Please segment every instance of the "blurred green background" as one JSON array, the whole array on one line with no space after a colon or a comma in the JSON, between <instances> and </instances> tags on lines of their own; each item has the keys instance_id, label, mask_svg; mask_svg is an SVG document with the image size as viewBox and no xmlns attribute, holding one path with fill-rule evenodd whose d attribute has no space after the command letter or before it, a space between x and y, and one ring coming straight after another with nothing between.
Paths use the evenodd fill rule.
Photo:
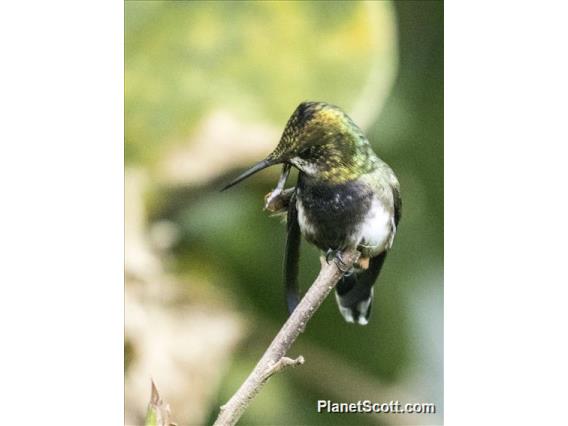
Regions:
<instances>
[{"instance_id":1,"label":"blurred green background","mask_svg":"<svg viewBox=\"0 0 568 426\"><path fill-rule=\"evenodd\" d=\"M126 194L125 377L126 424L141 424L149 398L151 377L171 407L173 420L180 425L212 423L219 408L243 381L286 318L281 275L286 226L262 211L263 197L275 185L279 170L266 170L224 194L218 189L241 169L265 157L277 143L290 113L304 100L326 101L343 107L366 132L378 155L395 169L401 183L403 213L394 246L376 286L374 312L368 327L344 323L331 296L317 313L291 351L290 356L304 355L307 364L274 377L244 415L240 424L442 424L443 403L443 3L435 1L371 2L176 2L130 1L125 3L125 181ZM436 403L436 415L319 414L315 411L318 398L340 402L362 400ZM312 282L319 269L318 251L303 243L300 282L304 288Z\"/></svg>"}]
</instances>

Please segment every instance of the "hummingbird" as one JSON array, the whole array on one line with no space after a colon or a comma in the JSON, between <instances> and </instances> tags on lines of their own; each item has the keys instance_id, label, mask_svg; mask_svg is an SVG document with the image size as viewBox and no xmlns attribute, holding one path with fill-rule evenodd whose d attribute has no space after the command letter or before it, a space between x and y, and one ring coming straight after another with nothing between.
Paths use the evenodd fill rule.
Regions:
<instances>
[{"instance_id":1,"label":"hummingbird","mask_svg":"<svg viewBox=\"0 0 568 426\"><path fill-rule=\"evenodd\" d=\"M286 214L287 233L283 273L288 309L290 314L300 302L298 276L301 236L323 252L328 262L334 260L344 274L338 283L335 294L340 313L347 322L367 325L372 310L373 288L385 260L387 252L391 249L401 215L400 185L392 169L377 156L364 133L345 112L338 107L324 102L303 102L298 106L289 119L278 144L272 153L237 177L221 190L227 189L265 168L281 163L282 171L276 188L267 195L265 207L272 212ZM340 255L347 249L357 249L361 254L356 264L347 271ZM292 166L299 170L295 186L284 189Z\"/></svg>"}]
</instances>

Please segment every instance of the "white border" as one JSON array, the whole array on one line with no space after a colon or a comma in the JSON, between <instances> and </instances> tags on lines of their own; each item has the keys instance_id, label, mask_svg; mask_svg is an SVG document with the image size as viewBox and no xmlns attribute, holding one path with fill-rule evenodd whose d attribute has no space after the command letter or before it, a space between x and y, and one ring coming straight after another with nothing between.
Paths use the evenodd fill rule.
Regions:
<instances>
[{"instance_id":1,"label":"white border","mask_svg":"<svg viewBox=\"0 0 568 426\"><path fill-rule=\"evenodd\" d=\"M3 4L0 19L1 58L0 75L0 152L0 334L2 347L0 365L0 424L110 425L123 423L123 4L119 2L69 2L8 2Z\"/></svg>"},{"instance_id":2,"label":"white border","mask_svg":"<svg viewBox=\"0 0 568 426\"><path fill-rule=\"evenodd\" d=\"M506 2L447 2L445 13L445 381L445 419L448 425L511 424L566 424L567 368L567 273L567 154L568 80L566 8L562 2Z\"/></svg>"}]
</instances>

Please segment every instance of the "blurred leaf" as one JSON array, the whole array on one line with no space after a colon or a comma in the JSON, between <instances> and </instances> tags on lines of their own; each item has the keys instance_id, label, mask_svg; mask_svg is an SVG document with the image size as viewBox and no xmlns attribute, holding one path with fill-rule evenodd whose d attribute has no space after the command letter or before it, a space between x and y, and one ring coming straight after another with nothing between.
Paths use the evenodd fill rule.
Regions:
<instances>
[{"instance_id":1,"label":"blurred leaf","mask_svg":"<svg viewBox=\"0 0 568 426\"><path fill-rule=\"evenodd\" d=\"M170 409L169 405L162 400L159 395L157 388L155 384L152 379L151 384L151 395L146 418L145 422L145 426L175 426L175 424L170 422Z\"/></svg>"},{"instance_id":2,"label":"blurred leaf","mask_svg":"<svg viewBox=\"0 0 568 426\"><path fill-rule=\"evenodd\" d=\"M233 113L240 119L281 125L298 103L306 99L325 100L351 110L366 91L370 95L365 105L356 108L355 114L366 115L380 107L393 81L396 62L393 14L390 2L125 2L125 110L126 162L154 163L166 147L185 140L208 113L219 108Z\"/></svg>"}]
</instances>

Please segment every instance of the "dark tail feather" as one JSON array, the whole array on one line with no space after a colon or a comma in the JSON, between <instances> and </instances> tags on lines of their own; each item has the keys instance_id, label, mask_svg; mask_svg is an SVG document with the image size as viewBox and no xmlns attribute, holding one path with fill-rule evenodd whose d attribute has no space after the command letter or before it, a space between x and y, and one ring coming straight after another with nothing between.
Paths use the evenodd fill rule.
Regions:
<instances>
[{"instance_id":1,"label":"dark tail feather","mask_svg":"<svg viewBox=\"0 0 568 426\"><path fill-rule=\"evenodd\" d=\"M287 225L288 229L284 262L284 279L286 295L286 301L289 313L292 313L300 301L300 297L298 281L299 261L301 234L298 221L295 203L295 196L292 196L288 208Z\"/></svg>"},{"instance_id":2,"label":"dark tail feather","mask_svg":"<svg viewBox=\"0 0 568 426\"><path fill-rule=\"evenodd\" d=\"M336 288L336 298L340 312L346 321L352 323L357 323L361 325L366 325L370 317L372 308L373 291L372 287L380 272L386 256L386 251L381 254L370 259L369 268L359 272L355 272L350 275L343 277Z\"/></svg>"}]
</instances>

